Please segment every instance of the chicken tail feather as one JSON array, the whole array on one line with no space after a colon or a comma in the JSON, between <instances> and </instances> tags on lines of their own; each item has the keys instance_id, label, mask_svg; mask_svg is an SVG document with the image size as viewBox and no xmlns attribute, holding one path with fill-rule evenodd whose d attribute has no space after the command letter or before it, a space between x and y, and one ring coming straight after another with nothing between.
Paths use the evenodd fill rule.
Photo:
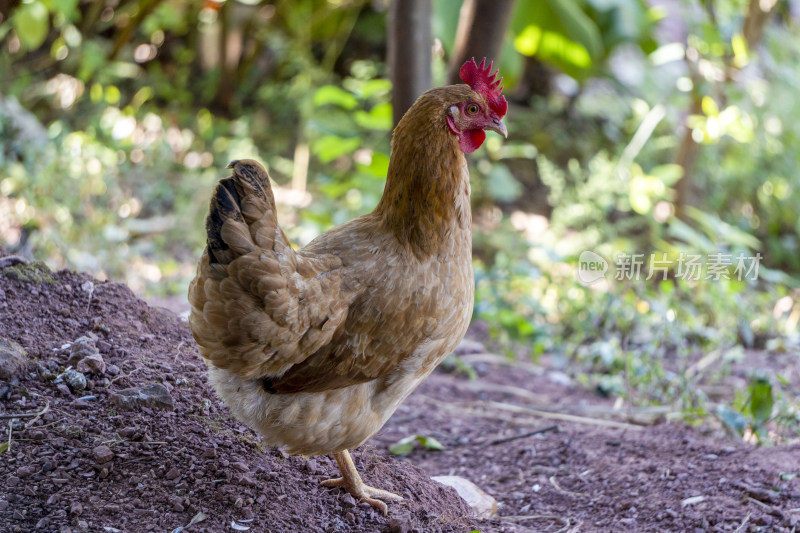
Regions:
<instances>
[{"instance_id":1,"label":"chicken tail feather","mask_svg":"<svg viewBox=\"0 0 800 533\"><path fill-rule=\"evenodd\" d=\"M277 229L274 198L266 169L255 160L236 160L227 165L234 170L231 176L220 180L211 198L209 212L206 223L208 255L210 264L228 264L236 258L256 249L271 245L271 239L265 237Z\"/></svg>"}]
</instances>

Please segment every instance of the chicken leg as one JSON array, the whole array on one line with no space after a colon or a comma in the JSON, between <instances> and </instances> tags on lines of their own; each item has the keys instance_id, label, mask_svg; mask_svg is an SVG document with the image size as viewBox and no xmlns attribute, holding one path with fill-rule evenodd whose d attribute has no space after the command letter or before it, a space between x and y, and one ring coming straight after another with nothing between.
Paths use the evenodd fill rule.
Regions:
<instances>
[{"instance_id":1,"label":"chicken leg","mask_svg":"<svg viewBox=\"0 0 800 533\"><path fill-rule=\"evenodd\" d=\"M380 499L399 501L404 499L402 497L393 493L366 485L362 480L357 470L347 449L337 453L333 453L342 474L342 477L322 481L322 485L328 487L343 487L355 498L370 504L380 510L384 515L388 515L388 509L386 504Z\"/></svg>"}]
</instances>

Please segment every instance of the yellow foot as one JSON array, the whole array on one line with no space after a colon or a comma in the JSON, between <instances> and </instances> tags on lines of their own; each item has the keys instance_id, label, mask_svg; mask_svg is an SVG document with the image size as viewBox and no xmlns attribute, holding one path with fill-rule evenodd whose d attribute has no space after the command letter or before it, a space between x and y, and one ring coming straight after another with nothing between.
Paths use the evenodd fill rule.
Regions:
<instances>
[{"instance_id":1,"label":"yellow foot","mask_svg":"<svg viewBox=\"0 0 800 533\"><path fill-rule=\"evenodd\" d=\"M348 450L342 452L333 454L339 466L342 473L342 477L327 480L322 482L322 485L328 487L341 487L346 489L354 498L367 503L380 510L384 515L388 515L388 507L382 500L402 501L402 497L391 492L366 485L361 479L353 463Z\"/></svg>"}]
</instances>

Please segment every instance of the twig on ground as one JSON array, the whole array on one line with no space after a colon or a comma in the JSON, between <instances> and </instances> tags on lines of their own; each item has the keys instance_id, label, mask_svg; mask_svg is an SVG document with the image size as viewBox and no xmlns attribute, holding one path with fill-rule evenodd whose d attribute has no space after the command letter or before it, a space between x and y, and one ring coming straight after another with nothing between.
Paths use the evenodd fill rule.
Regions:
<instances>
[{"instance_id":1,"label":"twig on ground","mask_svg":"<svg viewBox=\"0 0 800 533\"><path fill-rule=\"evenodd\" d=\"M0 414L0 419L4 419L33 418L28 424L34 422L41 416L46 413L49 409L50 404L48 399L44 397L45 403L44 408L37 412L29 413L10 413Z\"/></svg>"},{"instance_id":2,"label":"twig on ground","mask_svg":"<svg viewBox=\"0 0 800 533\"><path fill-rule=\"evenodd\" d=\"M505 443L524 438L551 431L558 431L559 427L556 425L549 426L528 432L522 434L509 437L492 440L489 444L492 445L496 445Z\"/></svg>"},{"instance_id":3,"label":"twig on ground","mask_svg":"<svg viewBox=\"0 0 800 533\"><path fill-rule=\"evenodd\" d=\"M113 383L119 379L127 377L131 377L139 372L144 368L141 367L137 367L132 371L126 374L127 373L121 373L117 376L110 380L106 388L110 388L110 387Z\"/></svg>"},{"instance_id":4,"label":"twig on ground","mask_svg":"<svg viewBox=\"0 0 800 533\"><path fill-rule=\"evenodd\" d=\"M681 502L681 506L682 508L687 506L692 505L699 503L700 503L706 500L706 496L702 495L698 496L696 496L683 499Z\"/></svg>"},{"instance_id":5,"label":"twig on ground","mask_svg":"<svg viewBox=\"0 0 800 533\"><path fill-rule=\"evenodd\" d=\"M770 511L772 511L773 507L752 497L748 496L747 500L761 507Z\"/></svg>"},{"instance_id":6,"label":"twig on ground","mask_svg":"<svg viewBox=\"0 0 800 533\"><path fill-rule=\"evenodd\" d=\"M13 420L9 420L8 429L8 438L7 445L5 450L6 452L10 452L11 448L12 436L12 428L13 430L12 424Z\"/></svg>"},{"instance_id":7,"label":"twig on ground","mask_svg":"<svg viewBox=\"0 0 800 533\"><path fill-rule=\"evenodd\" d=\"M748 513L748 514L744 519L742 523L738 526L736 530L734 530L734 533L738 533L742 531L744 531L744 529L746 525L749 521L752 513Z\"/></svg>"},{"instance_id":8,"label":"twig on ground","mask_svg":"<svg viewBox=\"0 0 800 533\"><path fill-rule=\"evenodd\" d=\"M554 475L549 478L550 482L556 490L560 493L570 496L582 499L590 499L586 494L566 490L561 487L556 480Z\"/></svg>"},{"instance_id":9,"label":"twig on ground","mask_svg":"<svg viewBox=\"0 0 800 533\"><path fill-rule=\"evenodd\" d=\"M596 419L560 413L554 413L515 405L506 403L489 401L490 402L469 402L470 404L485 407L519 413L529 414L538 417L592 425L597 425L622 429L643 430L641 426L609 420Z\"/></svg>"},{"instance_id":10,"label":"twig on ground","mask_svg":"<svg viewBox=\"0 0 800 533\"><path fill-rule=\"evenodd\" d=\"M503 516L499 517L502 521L521 522L529 520L551 520L559 522L563 524L563 527L554 533L565 533L570 530L571 523L571 519L553 515L522 515L520 516ZM536 533L534 530L530 533Z\"/></svg>"}]
</instances>

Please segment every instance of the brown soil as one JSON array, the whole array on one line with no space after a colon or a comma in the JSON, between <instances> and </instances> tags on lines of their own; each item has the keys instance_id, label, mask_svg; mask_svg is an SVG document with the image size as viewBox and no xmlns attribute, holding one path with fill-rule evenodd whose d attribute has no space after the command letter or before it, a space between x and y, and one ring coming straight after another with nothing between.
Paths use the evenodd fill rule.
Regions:
<instances>
[{"instance_id":1,"label":"brown soil","mask_svg":"<svg viewBox=\"0 0 800 533\"><path fill-rule=\"evenodd\" d=\"M756 448L654 418L656 425L601 425L610 409L608 401L570 383L565 374L526 364L508 365L503 358L487 354L475 341L462 345L463 358L477 369L481 378L472 381L457 373L435 372L367 445L353 454L366 482L402 494L406 501L390 504L388 518L339 490L320 487L319 482L338 473L331 457L300 458L261 446L258 435L234 421L206 384L203 365L187 327L170 311L148 307L124 286L65 271L57 273L0 260L0 336L24 347L28 361L21 374L0 382L0 438L11 445L0 456L0 531L180 531L197 516L205 519L185 528L188 533L245 530L253 532L409 532L646 531L794 531L800 519L800 476L800 446ZM470 510L453 490L431 480L430 476L451 474L468 478L501 502L497 517L488 521L469 518ZM396 459L385 450L400 438L416 434L434 437L444 445L444 451L416 450L406 458ZM86 391L62 375L70 358L87 379ZM103 360L76 362L95 349ZM570 409L581 414L572 420L562 415ZM554 414L525 411L546 407Z\"/></svg>"}]
</instances>

